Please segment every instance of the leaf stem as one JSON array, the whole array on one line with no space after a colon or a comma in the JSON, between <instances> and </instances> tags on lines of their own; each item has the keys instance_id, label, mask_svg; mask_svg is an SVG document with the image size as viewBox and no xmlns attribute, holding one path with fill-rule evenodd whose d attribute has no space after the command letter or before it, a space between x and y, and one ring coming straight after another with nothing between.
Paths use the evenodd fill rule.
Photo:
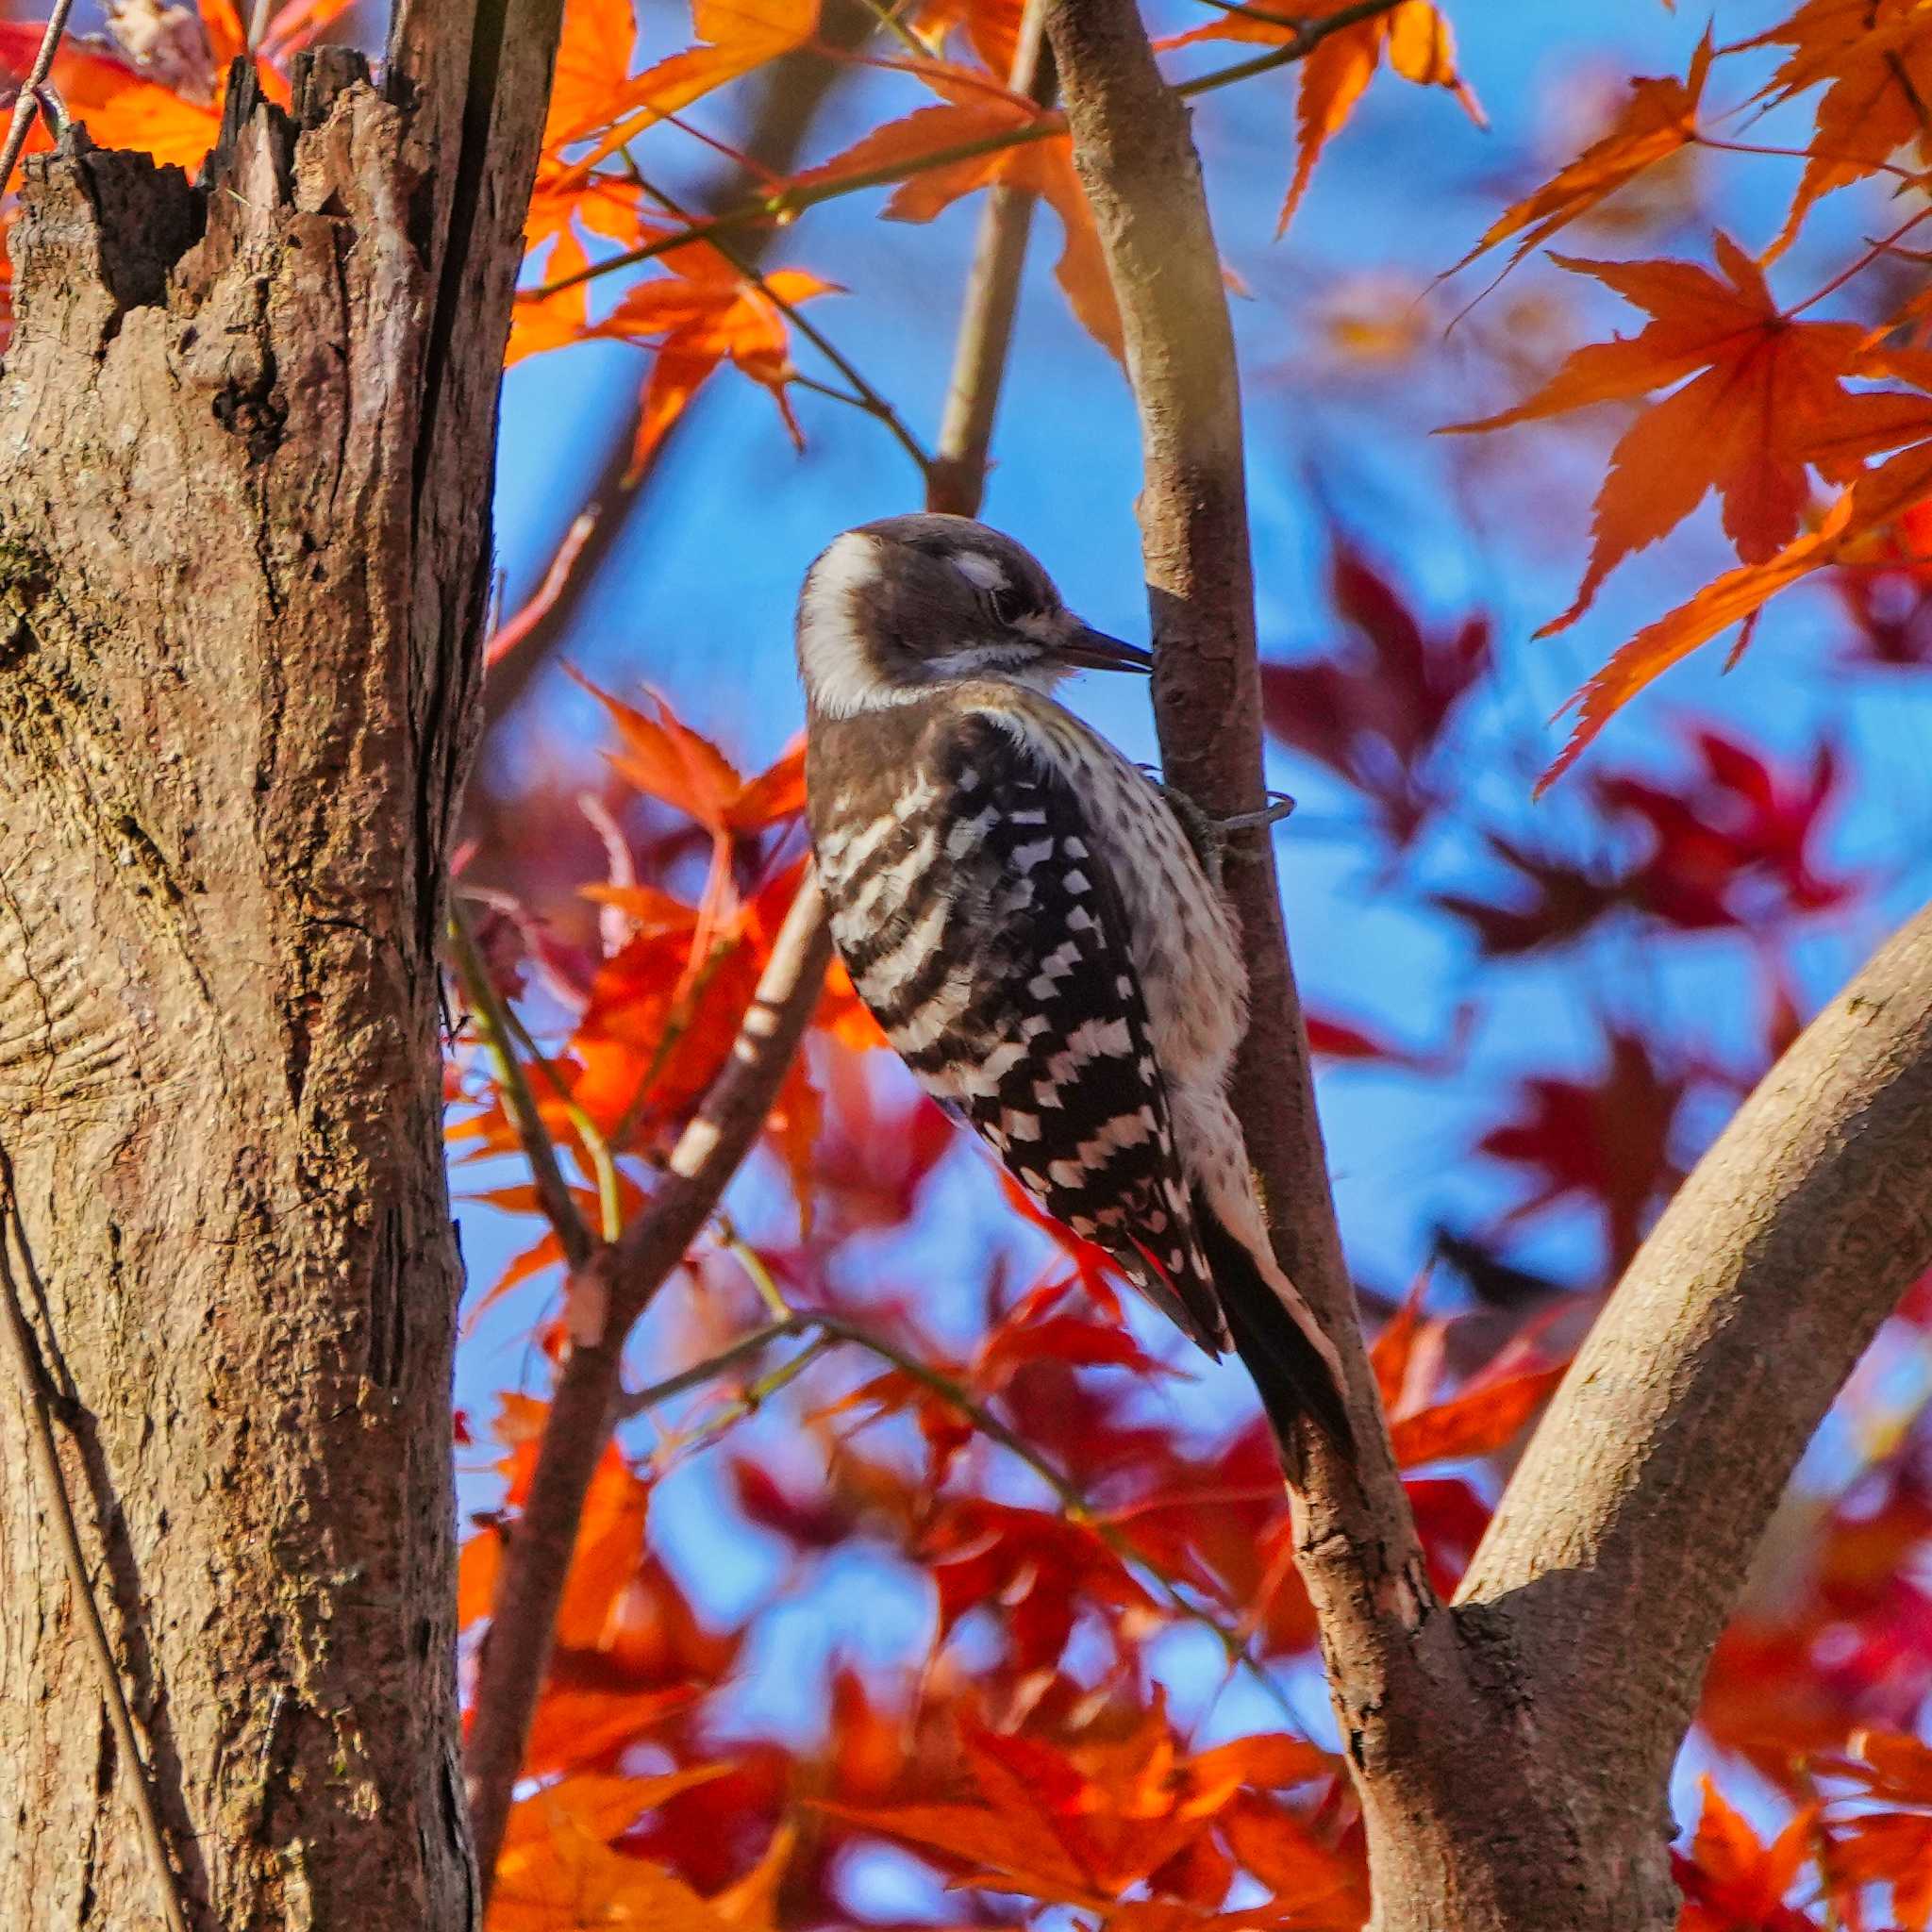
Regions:
<instances>
[{"instance_id":1,"label":"leaf stem","mask_svg":"<svg viewBox=\"0 0 1932 1932\"><path fill-rule=\"evenodd\" d=\"M897 8L883 5L880 0L860 0L860 5L904 45L913 57L923 61L932 59L933 52L907 25Z\"/></svg>"},{"instance_id":2,"label":"leaf stem","mask_svg":"<svg viewBox=\"0 0 1932 1932\"><path fill-rule=\"evenodd\" d=\"M711 1356L646 1388L623 1396L617 1406L617 1416L627 1420L708 1381L755 1357L777 1341L801 1333L809 1324L810 1317L794 1315L755 1330Z\"/></svg>"},{"instance_id":3,"label":"leaf stem","mask_svg":"<svg viewBox=\"0 0 1932 1932\"><path fill-rule=\"evenodd\" d=\"M1932 216L1932 206L1918 211L1889 234L1871 243L1865 252L1807 298L1784 311L1785 318L1789 319L1814 306L1846 284L1899 242L1907 234Z\"/></svg>"},{"instance_id":4,"label":"leaf stem","mask_svg":"<svg viewBox=\"0 0 1932 1932\"><path fill-rule=\"evenodd\" d=\"M937 452L928 477L927 509L976 516L984 495L991 438L1005 376L1036 200L1033 190L1004 180L991 183L982 211L974 259L965 289ZM1043 110L1051 107L1057 89L1057 75L1043 32L1044 0L1026 0L1008 81L1010 92Z\"/></svg>"},{"instance_id":5,"label":"leaf stem","mask_svg":"<svg viewBox=\"0 0 1932 1932\"><path fill-rule=\"evenodd\" d=\"M560 1077L548 1056L544 1055L513 1008L506 1003L503 1011L512 1034L564 1107L596 1179L600 1205L601 1231L605 1241L615 1241L623 1230L623 1216L618 1179L609 1143Z\"/></svg>"}]
</instances>

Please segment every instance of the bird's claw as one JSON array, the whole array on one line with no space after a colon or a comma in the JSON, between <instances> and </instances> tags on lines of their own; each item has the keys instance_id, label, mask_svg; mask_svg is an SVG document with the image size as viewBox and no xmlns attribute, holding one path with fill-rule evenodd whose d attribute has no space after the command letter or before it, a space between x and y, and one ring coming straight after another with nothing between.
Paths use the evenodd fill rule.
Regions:
<instances>
[{"instance_id":1,"label":"bird's claw","mask_svg":"<svg viewBox=\"0 0 1932 1932\"><path fill-rule=\"evenodd\" d=\"M1296 808L1296 800L1291 795L1271 791L1268 794L1270 803L1263 808L1210 822L1220 833L1268 828L1289 817Z\"/></svg>"},{"instance_id":2,"label":"bird's claw","mask_svg":"<svg viewBox=\"0 0 1932 1932\"><path fill-rule=\"evenodd\" d=\"M1264 829L1287 818L1294 810L1296 801L1290 795L1270 791L1266 808L1216 820L1189 796L1150 768L1142 767L1166 799L1204 870L1218 888L1222 882L1226 843L1230 836L1246 830Z\"/></svg>"}]
</instances>

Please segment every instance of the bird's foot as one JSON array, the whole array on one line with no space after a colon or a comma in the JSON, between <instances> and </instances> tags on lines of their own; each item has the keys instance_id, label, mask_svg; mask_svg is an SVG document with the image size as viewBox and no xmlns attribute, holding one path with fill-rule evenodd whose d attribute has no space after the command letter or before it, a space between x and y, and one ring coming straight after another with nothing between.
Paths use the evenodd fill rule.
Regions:
<instances>
[{"instance_id":1,"label":"bird's foot","mask_svg":"<svg viewBox=\"0 0 1932 1932\"><path fill-rule=\"evenodd\" d=\"M1168 803L1205 872L1218 887L1222 881L1228 837L1243 831L1267 828L1287 818L1295 809L1296 800L1288 794L1272 791L1267 793L1269 803L1261 809L1217 819L1152 768L1141 767Z\"/></svg>"},{"instance_id":2,"label":"bird's foot","mask_svg":"<svg viewBox=\"0 0 1932 1932\"><path fill-rule=\"evenodd\" d=\"M1220 833L1224 834L1252 829L1265 829L1288 818L1296 809L1296 800L1291 795L1271 791L1267 794L1270 802L1265 808L1211 822Z\"/></svg>"}]
</instances>

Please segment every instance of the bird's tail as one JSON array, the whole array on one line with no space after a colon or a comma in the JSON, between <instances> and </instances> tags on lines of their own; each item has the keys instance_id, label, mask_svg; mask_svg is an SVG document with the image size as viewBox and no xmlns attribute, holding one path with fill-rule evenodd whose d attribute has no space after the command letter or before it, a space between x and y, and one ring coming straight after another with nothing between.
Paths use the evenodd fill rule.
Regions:
<instances>
[{"instance_id":1,"label":"bird's tail","mask_svg":"<svg viewBox=\"0 0 1932 1932\"><path fill-rule=\"evenodd\" d=\"M1331 1350L1321 1345L1265 1275L1258 1260L1226 1226L1197 1189L1194 1204L1197 1233L1215 1284L1234 1347L1254 1381L1277 1439L1291 1457L1298 1453L1294 1424L1301 1418L1311 1419L1344 1457L1355 1460L1354 1440Z\"/></svg>"}]
</instances>

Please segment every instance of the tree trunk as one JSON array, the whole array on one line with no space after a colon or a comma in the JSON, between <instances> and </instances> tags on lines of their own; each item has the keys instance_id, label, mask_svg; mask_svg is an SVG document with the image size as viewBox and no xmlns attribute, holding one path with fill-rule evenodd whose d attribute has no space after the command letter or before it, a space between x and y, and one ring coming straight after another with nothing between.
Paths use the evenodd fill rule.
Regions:
<instances>
[{"instance_id":1,"label":"tree trunk","mask_svg":"<svg viewBox=\"0 0 1932 1932\"><path fill-rule=\"evenodd\" d=\"M0 1314L20 1344L0 1417L0 1925L470 1928L477 1894L455 1754L451 1355L460 1269L442 1175L438 961L445 855L474 721L499 369L558 9L498 2L448 19L404 11L382 90L353 55L326 49L297 74L292 117L261 104L243 69L203 184L71 134L30 175L15 240L19 323L0 381ZM56 1417L60 1474L144 1766L125 1762L33 1428L43 1407ZM132 1799L146 1779L171 1871L143 1847Z\"/></svg>"}]
</instances>

